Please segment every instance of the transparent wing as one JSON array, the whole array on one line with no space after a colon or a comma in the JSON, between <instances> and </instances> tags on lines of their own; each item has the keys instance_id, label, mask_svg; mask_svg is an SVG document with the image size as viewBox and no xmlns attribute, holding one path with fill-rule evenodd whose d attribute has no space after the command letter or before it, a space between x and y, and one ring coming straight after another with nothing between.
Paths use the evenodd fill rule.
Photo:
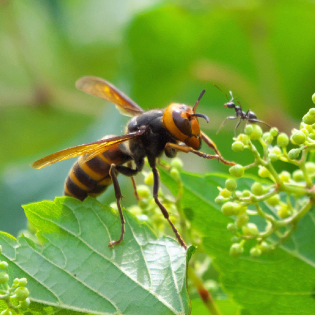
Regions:
<instances>
[{"instance_id":1,"label":"transparent wing","mask_svg":"<svg viewBox=\"0 0 315 315\"><path fill-rule=\"evenodd\" d=\"M125 115L132 116L138 115L144 112L144 110L127 96L118 89L113 85L105 80L97 77L89 76L85 76L76 81L76 87L80 90L84 91L85 93L93 95L106 100L115 104L118 109L121 113Z\"/></svg>"},{"instance_id":2,"label":"transparent wing","mask_svg":"<svg viewBox=\"0 0 315 315\"><path fill-rule=\"evenodd\" d=\"M106 139L102 139L91 143L85 144L80 145L68 148L54 153L44 157L32 163L31 167L38 169L48 166L57 162L75 157L86 154L88 154L85 160L86 161L90 160L97 155L108 150L113 147L121 143L134 138L142 135L145 132L142 130L121 136Z\"/></svg>"}]
</instances>

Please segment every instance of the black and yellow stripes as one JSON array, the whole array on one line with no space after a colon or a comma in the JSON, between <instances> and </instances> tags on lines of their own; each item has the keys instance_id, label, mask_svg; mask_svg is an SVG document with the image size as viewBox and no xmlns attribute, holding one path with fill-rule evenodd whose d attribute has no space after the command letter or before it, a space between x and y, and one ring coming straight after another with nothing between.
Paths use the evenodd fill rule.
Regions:
<instances>
[{"instance_id":1,"label":"black and yellow stripes","mask_svg":"<svg viewBox=\"0 0 315 315\"><path fill-rule=\"evenodd\" d=\"M84 160L84 156L81 156L75 163L71 169L69 174L65 182L64 191L64 195L74 197L83 201L88 196L96 197L106 190L106 189L112 182L111 178L109 174L111 164L120 165L132 160L130 156L122 151L118 146L116 146L86 162Z\"/></svg>"}]
</instances>

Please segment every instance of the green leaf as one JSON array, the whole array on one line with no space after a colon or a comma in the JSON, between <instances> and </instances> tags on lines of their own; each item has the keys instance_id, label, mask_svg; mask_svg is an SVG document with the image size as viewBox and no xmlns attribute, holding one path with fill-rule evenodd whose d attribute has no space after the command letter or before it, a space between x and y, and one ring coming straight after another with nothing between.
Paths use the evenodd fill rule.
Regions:
<instances>
[{"instance_id":1,"label":"green leaf","mask_svg":"<svg viewBox=\"0 0 315 315\"><path fill-rule=\"evenodd\" d=\"M30 222L38 231L37 235L42 245L36 244L29 239L23 236L17 240L5 233L0 234L0 243L3 248L2 252L6 259L10 261L10 277L27 277L32 302L36 302L35 307L44 309L48 307L59 309L97 314L188 314L190 306L188 294L186 288L186 263L195 248L190 248L187 253L175 240L167 237L157 239L148 226L140 223L128 212L124 211L126 222L126 231L123 243L115 248L108 248L109 241L118 239L121 231L121 225L118 214L108 207L101 204L93 198L87 198L83 203L73 198L61 197L51 201L44 201L23 206Z\"/></svg>"},{"instance_id":2,"label":"green leaf","mask_svg":"<svg viewBox=\"0 0 315 315\"><path fill-rule=\"evenodd\" d=\"M213 200L218 194L217 186L223 186L226 177L213 174L202 176L186 173L181 174L184 190L182 202L185 213L193 228L199 231L202 236L204 251L214 258L214 264L221 274L221 282L225 291L231 295L236 302L246 308L249 314L297 314L313 314L315 307L314 291L315 285L315 274L314 247L310 241L314 236L314 221L312 212L299 222L297 232L291 240L276 250L271 254L262 256L258 259L251 258L248 254L248 248L245 248L245 253L239 258L232 258L229 254L232 234L227 231L226 226L232 219L223 215ZM165 170L160 169L163 182L172 192L176 193L176 183ZM241 182L242 189L249 188L252 179L244 178ZM287 244L294 243L294 247L290 249Z\"/></svg>"},{"instance_id":3,"label":"green leaf","mask_svg":"<svg viewBox=\"0 0 315 315\"><path fill-rule=\"evenodd\" d=\"M236 305L230 300L219 300L215 302L221 312L222 315L233 315L238 314L239 307ZM209 311L206 307L203 302L199 297L198 299L196 299L192 300L192 311L191 315L209 315Z\"/></svg>"}]
</instances>

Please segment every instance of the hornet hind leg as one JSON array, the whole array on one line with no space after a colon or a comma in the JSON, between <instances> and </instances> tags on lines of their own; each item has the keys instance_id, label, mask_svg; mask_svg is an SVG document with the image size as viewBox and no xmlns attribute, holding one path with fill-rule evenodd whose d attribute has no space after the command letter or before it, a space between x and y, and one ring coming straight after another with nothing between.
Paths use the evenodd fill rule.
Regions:
<instances>
[{"instance_id":1,"label":"hornet hind leg","mask_svg":"<svg viewBox=\"0 0 315 315\"><path fill-rule=\"evenodd\" d=\"M120 173L126 176L130 177L135 176L138 172L142 170L144 163L144 159L137 164L136 169L133 169L130 167L112 164L109 172L113 183L115 194L116 199L117 203L117 207L119 212L121 223L121 232L120 237L119 239L115 241L111 241L108 246L111 247L118 245L122 242L124 236L125 230L125 219L124 219L122 210L121 206L121 202L120 202L123 196L122 195L118 180L117 179L117 175Z\"/></svg>"}]
</instances>

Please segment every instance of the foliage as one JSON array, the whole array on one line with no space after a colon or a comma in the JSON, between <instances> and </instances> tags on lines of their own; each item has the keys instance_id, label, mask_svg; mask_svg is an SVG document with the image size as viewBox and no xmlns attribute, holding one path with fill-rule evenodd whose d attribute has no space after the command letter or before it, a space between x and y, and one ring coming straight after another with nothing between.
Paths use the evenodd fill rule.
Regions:
<instances>
[{"instance_id":1,"label":"foliage","mask_svg":"<svg viewBox=\"0 0 315 315\"><path fill-rule=\"evenodd\" d=\"M243 253L245 241L256 240L256 244L251 248L250 253L254 258L273 249L275 245L270 246L265 242L270 238L277 239L276 244L287 241L297 228L298 222L314 207L315 197L313 189L313 179L315 175L315 163L308 161L308 157L314 149L315 129L315 108L311 108L304 116L299 130L293 129L290 139L284 132L278 135L278 131L275 127L264 133L258 125L246 125L245 134L240 134L232 145L232 150L237 152L247 149L254 155L254 162L246 166L236 165L230 168L231 175L242 178L244 171L254 167L258 167L258 175L269 180L262 184L261 181L255 180L249 190L237 190L237 181L229 178L225 183L225 188L220 188L220 193L216 200L218 204L222 205L221 210L224 215L237 217L235 222L228 225L228 230L235 235L230 251L231 255L237 257ZM249 222L249 216L261 216L260 230L255 223ZM258 140L264 151L261 156L252 140ZM286 170L286 163L293 164L296 168L292 175ZM281 166L281 172L277 173L273 163L279 161L285 162ZM296 146L288 152L287 148L290 143ZM251 205L255 209L250 209Z\"/></svg>"},{"instance_id":2,"label":"foliage","mask_svg":"<svg viewBox=\"0 0 315 315\"><path fill-rule=\"evenodd\" d=\"M30 303L29 295L29 291L26 286L27 284L27 278L20 278L22 279L15 278L11 287L9 284L9 274L7 273L8 263L4 261L0 261L0 277L0 299L6 303L6 309L1 312L1 315L10 315L12 314L11 310L18 311L22 309L26 309L29 307ZM2 247L0 244L0 256L2 252Z\"/></svg>"},{"instance_id":3,"label":"foliage","mask_svg":"<svg viewBox=\"0 0 315 315\"><path fill-rule=\"evenodd\" d=\"M22 235L17 240L2 232L0 240L3 248L2 254L10 264L10 273L28 278L28 286L31 293L31 310L51 313L63 310L68 310L72 313L80 312L98 314L147 314L154 309L157 314L187 314L189 309L189 301L186 286L186 265L194 248L190 248L187 252L178 245L176 241L166 237L157 240L148 226L141 224L126 212L125 216L127 224L124 246L118 246L114 249L108 247L109 240L116 238L120 231L120 219L109 207L103 206L93 198L86 199L83 203L73 198L61 197L51 201L44 201L25 206L25 211L30 223L38 230L37 235L42 245L37 244Z\"/></svg>"},{"instance_id":4,"label":"foliage","mask_svg":"<svg viewBox=\"0 0 315 315\"><path fill-rule=\"evenodd\" d=\"M82 75L96 75L111 81L144 108L163 108L172 101L193 104L202 89L207 91L199 106L201 112L210 117L210 123L201 127L214 140L223 156L228 160L235 160L241 164L235 171L242 175L244 167L254 163L252 153L257 147L257 153L264 162L269 159L285 188L301 186L304 193L297 197L287 191L273 192L275 185L271 177L258 178L269 170L261 168L247 167L244 176L236 180L222 174L228 172L222 164L182 155L185 172L180 168L160 169L162 180L172 193L163 188L159 195L185 240L197 246L197 250L190 260L188 288L192 303L192 314L209 313L209 301L213 298L217 307L211 311L226 314L312 314L314 307L314 251L312 243L314 236L313 209L305 209L303 217L278 229L274 223L267 238L247 237L239 226L234 236L236 216L223 215L221 202L246 203L251 215L246 233L264 233L270 222L286 222L303 211L303 199L312 201L311 193L304 194L313 179L313 175L305 170L315 162L312 154L300 153L307 150L304 143L296 145L289 142L287 149L276 144L276 135L271 146L266 144L271 134L262 134L260 139L244 143L248 134L238 136L230 150L233 123L228 121L218 135L214 135L224 118L231 113L221 108L225 97L214 85L223 90L232 90L246 110L252 109L260 119L278 128L280 134L289 134L299 118L307 112L309 95L314 93L313 79L315 46L314 1L247 1L162 0L73 1L9 0L0 2L0 43L1 47L0 98L0 140L3 149L0 156L0 229L15 235L25 228L26 220L20 205L46 199L52 200L62 192L62 183L73 161L67 161L41 171L32 170L27 166L39 157L66 147L97 140L107 134L122 134L127 119L120 116L110 105L76 91L73 84ZM16 240L6 233L1 240L6 255L0 258L10 263L6 272L11 277L26 277L30 291L31 307L34 314L50 313L69 314L75 311L34 300L34 295L41 287L34 284L32 277L16 267L14 252L25 248L41 251L41 246L33 243L34 237L24 230L25 236ZM124 206L141 221L145 221L158 235L173 234L153 202L149 187L142 186L143 199L135 205L129 181L121 176L119 180L124 196ZM245 236L244 252L236 260L229 253L233 241L239 243ZM126 213L128 224L135 224L135 230L150 229ZM109 204L115 200L111 187L101 198L102 204ZM299 129L311 143L313 131L304 125ZM55 255L45 252L42 257L52 266L56 262L47 258ZM179 250L168 237L157 240L148 232L157 244L168 240ZM301 133L297 133L295 144L305 140ZM254 198L259 201L259 212L253 205ZM1 311L7 307L5 302L0 301ZM186 260L181 256L183 274ZM113 211L99 205L106 213ZM312 121L310 116L305 117L305 123ZM149 173L145 183L150 186Z\"/></svg>"}]
</instances>

